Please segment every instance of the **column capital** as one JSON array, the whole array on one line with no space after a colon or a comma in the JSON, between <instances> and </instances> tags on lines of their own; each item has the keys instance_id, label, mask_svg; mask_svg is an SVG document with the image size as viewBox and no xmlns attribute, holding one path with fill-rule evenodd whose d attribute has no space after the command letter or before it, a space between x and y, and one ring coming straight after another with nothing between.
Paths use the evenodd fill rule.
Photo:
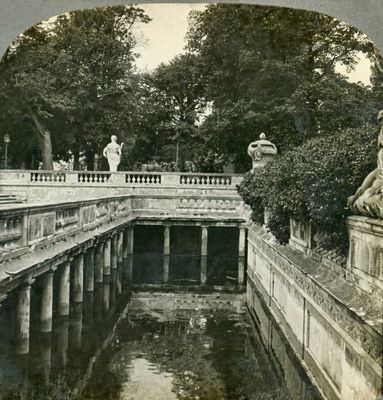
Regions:
<instances>
[{"instance_id":1,"label":"column capital","mask_svg":"<svg viewBox=\"0 0 383 400\"><path fill-rule=\"evenodd\" d=\"M26 288L30 288L36 280L36 279L32 277L29 277L19 285L19 289Z\"/></svg>"}]
</instances>

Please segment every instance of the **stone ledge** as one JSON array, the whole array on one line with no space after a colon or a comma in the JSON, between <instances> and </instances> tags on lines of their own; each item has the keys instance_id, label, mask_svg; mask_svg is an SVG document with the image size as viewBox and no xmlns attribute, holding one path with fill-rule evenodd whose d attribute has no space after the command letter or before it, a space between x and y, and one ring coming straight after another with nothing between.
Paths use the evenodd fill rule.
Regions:
<instances>
[{"instance_id":1,"label":"stone ledge","mask_svg":"<svg viewBox=\"0 0 383 400\"><path fill-rule=\"evenodd\" d=\"M258 251L262 253L289 276L301 290L335 322L345 330L353 340L357 343L377 362L381 362L383 322L383 310L382 303L372 298L320 263L311 258L288 246L282 246L272 241L272 236L261 227L253 225L249 229L249 241L255 245Z\"/></svg>"}]
</instances>

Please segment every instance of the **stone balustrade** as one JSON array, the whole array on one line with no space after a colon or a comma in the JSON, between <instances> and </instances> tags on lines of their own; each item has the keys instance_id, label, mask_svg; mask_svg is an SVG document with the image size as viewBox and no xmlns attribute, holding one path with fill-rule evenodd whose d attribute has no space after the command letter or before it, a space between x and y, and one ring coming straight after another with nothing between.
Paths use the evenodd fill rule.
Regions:
<instances>
[{"instance_id":1,"label":"stone balustrade","mask_svg":"<svg viewBox=\"0 0 383 400\"><path fill-rule=\"evenodd\" d=\"M124 194L130 189L136 193L146 193L154 191L173 194L180 189L209 190L210 195L214 193L219 196L223 190L237 196L236 187L241 181L243 176L234 174L175 173L169 172L142 172L128 171L114 172L92 171L41 171L13 170L1 170L0 175L0 192L15 195L27 202L42 201L59 201L67 199L82 199ZM198 192L202 197L205 192ZM49 191L48 188L55 188ZM88 188L85 192L84 187Z\"/></svg>"},{"instance_id":2,"label":"stone balustrade","mask_svg":"<svg viewBox=\"0 0 383 400\"><path fill-rule=\"evenodd\" d=\"M100 226L125 217L133 219L162 221L167 220L177 220L188 221L192 223L206 221L215 222L229 226L235 226L246 221L248 217L248 209L243 203L239 196L226 191L219 193L205 194L202 198L191 189L187 187L176 190L169 194L161 190L147 193L118 195L90 199L55 202L8 205L0 210L0 261L18 257L23 254L42 248L79 233L95 229Z\"/></svg>"}]
</instances>

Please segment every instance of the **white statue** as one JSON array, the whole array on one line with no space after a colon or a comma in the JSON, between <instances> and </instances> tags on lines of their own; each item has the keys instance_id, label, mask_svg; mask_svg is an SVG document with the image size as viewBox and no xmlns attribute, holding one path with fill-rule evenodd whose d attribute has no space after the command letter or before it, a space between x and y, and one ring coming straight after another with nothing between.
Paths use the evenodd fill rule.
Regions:
<instances>
[{"instance_id":1,"label":"white statue","mask_svg":"<svg viewBox=\"0 0 383 400\"><path fill-rule=\"evenodd\" d=\"M117 168L120 162L121 158L123 144L122 142L120 146L117 142L117 136L113 135L111 137L111 142L104 148L103 152L103 156L107 158L108 159L109 167L110 171L114 172L117 171Z\"/></svg>"},{"instance_id":2,"label":"white statue","mask_svg":"<svg viewBox=\"0 0 383 400\"><path fill-rule=\"evenodd\" d=\"M260 133L260 139L251 143L248 147L248 155L251 157L253 165L252 171L254 171L258 168L264 166L268 162L272 160L277 154L277 149L275 145L269 141L264 133Z\"/></svg>"}]
</instances>

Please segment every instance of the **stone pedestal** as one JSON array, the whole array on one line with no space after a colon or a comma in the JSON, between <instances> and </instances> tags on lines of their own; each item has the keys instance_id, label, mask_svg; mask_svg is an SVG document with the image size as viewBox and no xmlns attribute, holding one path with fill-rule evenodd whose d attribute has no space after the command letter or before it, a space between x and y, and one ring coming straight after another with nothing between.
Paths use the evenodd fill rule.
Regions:
<instances>
[{"instance_id":1,"label":"stone pedestal","mask_svg":"<svg viewBox=\"0 0 383 400\"><path fill-rule=\"evenodd\" d=\"M358 284L361 288L370 292L377 290L383 291L383 220L375 219L359 216L353 216L348 218L347 223L349 231L349 245L348 268L353 274L357 275L360 279Z\"/></svg>"},{"instance_id":2,"label":"stone pedestal","mask_svg":"<svg viewBox=\"0 0 383 400\"><path fill-rule=\"evenodd\" d=\"M40 331L43 332L48 333L52 331L52 324L53 302L53 272L49 272L42 278L43 280L41 299L40 324Z\"/></svg>"},{"instance_id":3,"label":"stone pedestal","mask_svg":"<svg viewBox=\"0 0 383 400\"><path fill-rule=\"evenodd\" d=\"M289 243L291 246L305 254L310 254L311 247L311 224L309 223L296 220L297 219L290 218L290 236Z\"/></svg>"},{"instance_id":4,"label":"stone pedestal","mask_svg":"<svg viewBox=\"0 0 383 400\"><path fill-rule=\"evenodd\" d=\"M201 264L200 279L200 283L202 284L206 284L207 278L207 264L208 244L208 227L202 225L201 230Z\"/></svg>"}]
</instances>

